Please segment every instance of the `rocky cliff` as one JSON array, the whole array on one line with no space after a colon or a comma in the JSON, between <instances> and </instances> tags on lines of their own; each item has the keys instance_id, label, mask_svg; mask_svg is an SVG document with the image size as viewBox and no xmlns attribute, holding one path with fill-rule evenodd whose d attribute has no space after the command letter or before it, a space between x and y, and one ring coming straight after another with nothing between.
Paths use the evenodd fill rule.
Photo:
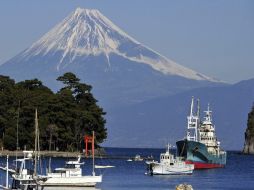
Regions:
<instances>
[{"instance_id":1,"label":"rocky cliff","mask_svg":"<svg viewBox=\"0 0 254 190\"><path fill-rule=\"evenodd\" d=\"M247 128L245 134L245 141L244 146L243 153L248 154L254 154L254 107L253 105L252 110L248 115L248 119Z\"/></svg>"}]
</instances>

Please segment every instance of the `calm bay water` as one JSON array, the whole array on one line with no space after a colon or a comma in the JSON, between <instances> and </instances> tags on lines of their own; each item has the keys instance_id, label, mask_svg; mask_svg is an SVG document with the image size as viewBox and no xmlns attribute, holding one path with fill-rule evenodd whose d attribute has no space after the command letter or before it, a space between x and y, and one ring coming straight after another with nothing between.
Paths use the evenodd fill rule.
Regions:
<instances>
[{"instance_id":1,"label":"calm bay water","mask_svg":"<svg viewBox=\"0 0 254 190\"><path fill-rule=\"evenodd\" d=\"M195 170L192 175L182 176L149 176L145 175L146 167L144 162L127 162L126 159L96 159L96 164L101 165L112 165L116 167L114 168L96 170L96 174L103 174L103 183L97 185L96 189L105 190L173 190L177 184L184 183L191 184L195 190L231 190L235 189L254 190L254 155L242 155L237 152L228 152L227 166L221 169L199 170ZM132 157L138 154L145 157L153 155L154 158L158 160L159 154L166 150L160 149L133 149L111 148L106 148L107 154L111 155ZM58 167L62 167L68 159L58 158L52 158L52 168ZM92 159L84 159L85 163L83 170L85 174L91 174L91 167ZM47 164L47 159L44 159L41 164L44 168ZM1 158L0 162L5 164L5 158ZM4 177L4 173L1 173L1 184Z\"/></svg>"}]
</instances>

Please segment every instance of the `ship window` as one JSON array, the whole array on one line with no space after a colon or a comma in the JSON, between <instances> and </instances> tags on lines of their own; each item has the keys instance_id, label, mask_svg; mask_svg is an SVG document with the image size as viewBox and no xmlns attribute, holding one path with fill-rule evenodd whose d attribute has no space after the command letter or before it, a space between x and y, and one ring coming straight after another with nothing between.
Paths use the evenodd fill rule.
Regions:
<instances>
[{"instance_id":1,"label":"ship window","mask_svg":"<svg viewBox=\"0 0 254 190\"><path fill-rule=\"evenodd\" d=\"M67 168L75 168L75 165L71 164L67 164L66 167Z\"/></svg>"}]
</instances>

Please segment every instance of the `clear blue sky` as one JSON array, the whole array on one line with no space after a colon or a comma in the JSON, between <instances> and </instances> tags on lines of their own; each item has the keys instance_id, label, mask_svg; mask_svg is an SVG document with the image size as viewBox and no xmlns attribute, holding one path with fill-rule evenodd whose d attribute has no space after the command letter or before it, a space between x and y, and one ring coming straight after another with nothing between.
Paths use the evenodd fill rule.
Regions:
<instances>
[{"instance_id":1,"label":"clear blue sky","mask_svg":"<svg viewBox=\"0 0 254 190\"><path fill-rule=\"evenodd\" d=\"M153 0L49 0L0 0L0 64L9 59L28 47L56 24L78 7L99 9L102 13L131 36L142 43L180 64L210 76L218 78L227 82L233 83L254 77L254 0Z\"/></svg>"}]
</instances>

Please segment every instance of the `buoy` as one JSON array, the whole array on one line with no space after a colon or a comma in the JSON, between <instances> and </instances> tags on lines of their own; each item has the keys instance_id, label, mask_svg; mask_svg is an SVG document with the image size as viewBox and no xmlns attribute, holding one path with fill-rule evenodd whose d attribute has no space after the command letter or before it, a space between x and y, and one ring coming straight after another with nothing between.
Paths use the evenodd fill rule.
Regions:
<instances>
[{"instance_id":1,"label":"buoy","mask_svg":"<svg viewBox=\"0 0 254 190\"><path fill-rule=\"evenodd\" d=\"M192 186L188 184L184 183L185 184L180 184L176 186L176 190L193 190Z\"/></svg>"}]
</instances>

